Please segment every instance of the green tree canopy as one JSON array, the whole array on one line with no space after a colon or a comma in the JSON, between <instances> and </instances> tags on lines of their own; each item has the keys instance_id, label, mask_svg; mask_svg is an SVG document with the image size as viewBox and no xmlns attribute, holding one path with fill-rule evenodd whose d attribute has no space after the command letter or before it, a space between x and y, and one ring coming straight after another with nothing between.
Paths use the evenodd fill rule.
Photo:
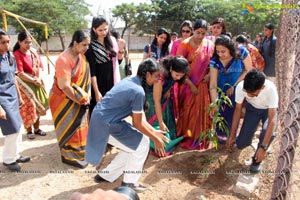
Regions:
<instances>
[{"instance_id":1,"label":"green tree canopy","mask_svg":"<svg viewBox=\"0 0 300 200\"><path fill-rule=\"evenodd\" d=\"M174 31L178 32L181 23L185 20L190 20L193 22L197 19L201 18L206 20L208 23L212 23L215 18L220 17L224 18L227 27L227 31L231 32L234 35L245 32L253 36L257 33L262 31L264 25L269 22L270 22L277 26L279 18L281 5L280 0L250 0L246 1L234 0L151 0L151 4L140 4L136 6L132 4L123 4L113 9L114 17L120 17L125 23L125 27L123 33L128 27L135 26L135 30L140 32L154 34L158 28L163 27L173 32ZM251 9L246 12L247 8Z\"/></svg>"},{"instance_id":2,"label":"green tree canopy","mask_svg":"<svg viewBox=\"0 0 300 200\"><path fill-rule=\"evenodd\" d=\"M64 50L65 46L63 39L64 33L72 33L78 29L83 29L87 28L88 21L85 18L90 12L87 5L84 0L38 0L30 1L26 0L10 1L0 0L0 4L3 5L3 9L24 17L30 19L39 21L47 23L49 28L49 35L59 35ZM24 25L30 30L31 34L35 36L36 40L40 43L45 40L43 27L40 25L24 22ZM7 17L8 24L13 25L19 31L23 30L19 23L12 17Z\"/></svg>"},{"instance_id":3,"label":"green tree canopy","mask_svg":"<svg viewBox=\"0 0 300 200\"><path fill-rule=\"evenodd\" d=\"M132 3L130 4L124 3L122 4L117 6L112 10L113 16L114 17L119 18L126 23L125 24L121 36L122 38L124 34L127 29L132 27L135 26L135 28L140 27L140 25L144 25L150 23L152 14L155 10L155 8L151 5L144 3L142 3L138 5L137 6ZM145 26L141 27L144 28ZM149 32L149 29L145 29L148 30ZM141 30L143 29L138 29Z\"/></svg>"}]
</instances>

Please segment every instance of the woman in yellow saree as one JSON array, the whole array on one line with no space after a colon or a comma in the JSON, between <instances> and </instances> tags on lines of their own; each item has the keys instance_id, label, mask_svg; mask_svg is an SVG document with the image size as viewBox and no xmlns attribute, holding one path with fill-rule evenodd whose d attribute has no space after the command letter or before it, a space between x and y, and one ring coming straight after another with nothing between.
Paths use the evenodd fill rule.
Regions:
<instances>
[{"instance_id":1,"label":"woman in yellow saree","mask_svg":"<svg viewBox=\"0 0 300 200\"><path fill-rule=\"evenodd\" d=\"M67 50L60 54L56 62L54 83L50 93L49 102L55 128L58 142L61 153L62 162L80 168L85 168L88 164L84 161L84 157L86 142L88 127L88 107L90 99L90 73L89 66L84 55L90 44L90 39L88 35L82 31L80 30L74 32L71 44Z\"/></svg>"}]
</instances>

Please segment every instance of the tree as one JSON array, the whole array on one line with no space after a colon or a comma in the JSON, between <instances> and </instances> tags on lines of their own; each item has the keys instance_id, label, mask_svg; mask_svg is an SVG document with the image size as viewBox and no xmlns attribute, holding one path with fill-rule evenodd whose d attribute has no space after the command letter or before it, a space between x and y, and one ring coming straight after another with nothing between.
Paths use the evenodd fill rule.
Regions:
<instances>
[{"instance_id":1,"label":"tree","mask_svg":"<svg viewBox=\"0 0 300 200\"><path fill-rule=\"evenodd\" d=\"M180 24L185 20L189 20L193 21L198 18L201 14L202 10L201 3L199 0L151 0L152 3L154 7L158 8L155 13L153 17L152 23L155 31L156 33L156 30L162 27L166 28L172 31L179 31Z\"/></svg>"},{"instance_id":2,"label":"tree","mask_svg":"<svg viewBox=\"0 0 300 200\"><path fill-rule=\"evenodd\" d=\"M27 18L47 23L49 28L49 35L55 35L59 36L61 41L62 49L65 49L64 38L64 33L72 33L78 29L83 29L87 28L87 21L85 18L86 15L90 14L88 7L84 0L53 0L49 1L45 0L34 1L20 0L14 2L10 1L4 3L4 0L0 0L3 9L7 10ZM25 22L24 25L29 28L31 34L35 37L39 44L40 44L45 40L43 27ZM15 19L8 17L8 23L16 27L17 31L24 30Z\"/></svg>"},{"instance_id":3,"label":"tree","mask_svg":"<svg viewBox=\"0 0 300 200\"><path fill-rule=\"evenodd\" d=\"M224 18L227 27L227 31L232 32L232 35L236 35L245 32L254 35L261 30L266 23L271 22L277 26L280 12L280 1L276 0L263 0L265 1L255 0L244 1L236 0L151 0L154 11L147 16L148 20L142 19L144 20L143 24L137 24L137 27L147 33L155 33L158 28L164 27L172 31L178 31L180 24L185 20L190 20L193 22L200 18L205 19L208 23L212 23L215 18L220 17ZM243 12L246 8L247 3L254 8L247 13Z\"/></svg>"},{"instance_id":4,"label":"tree","mask_svg":"<svg viewBox=\"0 0 300 200\"><path fill-rule=\"evenodd\" d=\"M123 37L126 30L136 25L147 24L150 22L151 17L151 13L156 9L152 6L148 4L144 3L142 3L138 5L137 6L132 3L130 4L124 3L120 5L118 5L112 10L113 16L119 18L123 21L124 21L125 25L122 32L121 37Z\"/></svg>"}]
</instances>

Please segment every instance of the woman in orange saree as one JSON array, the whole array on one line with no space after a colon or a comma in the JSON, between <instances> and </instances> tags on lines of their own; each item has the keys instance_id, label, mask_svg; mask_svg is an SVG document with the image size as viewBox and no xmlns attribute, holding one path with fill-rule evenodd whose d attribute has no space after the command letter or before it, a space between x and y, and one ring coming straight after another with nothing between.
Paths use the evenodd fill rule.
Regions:
<instances>
[{"instance_id":1,"label":"woman in orange saree","mask_svg":"<svg viewBox=\"0 0 300 200\"><path fill-rule=\"evenodd\" d=\"M183 56L190 62L190 72L184 84L179 87L179 114L177 124L177 135L180 136L182 135L186 138L181 142L180 146L187 149L204 149L208 147L206 140L199 140L200 135L202 132L210 127L211 121L208 111L208 106L210 103L210 98L208 88L209 79L208 68L213 49L213 43L205 37L208 27L208 23L204 20L200 19L194 23L194 35L182 41L177 51L177 55Z\"/></svg>"},{"instance_id":2,"label":"woman in orange saree","mask_svg":"<svg viewBox=\"0 0 300 200\"><path fill-rule=\"evenodd\" d=\"M56 62L56 65L54 83L50 93L49 102L54 124L58 142L61 154L62 162L80 168L85 168L88 164L84 160L86 141L88 129L88 106L90 98L90 73L89 66L84 55L85 51L88 49L90 41L89 36L81 30L74 32L72 41L68 49L62 53L61 53Z\"/></svg>"}]
</instances>

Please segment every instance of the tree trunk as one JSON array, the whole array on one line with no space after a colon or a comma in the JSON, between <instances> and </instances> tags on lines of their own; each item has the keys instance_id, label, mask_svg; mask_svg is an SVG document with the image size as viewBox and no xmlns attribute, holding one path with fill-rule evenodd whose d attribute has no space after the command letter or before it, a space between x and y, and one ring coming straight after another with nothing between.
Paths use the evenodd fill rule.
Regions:
<instances>
[{"instance_id":1,"label":"tree trunk","mask_svg":"<svg viewBox=\"0 0 300 200\"><path fill-rule=\"evenodd\" d=\"M65 42L64 44L65 40L65 36L64 33L60 32L62 31L60 29L58 33L61 43L63 52L65 49Z\"/></svg>"}]
</instances>

